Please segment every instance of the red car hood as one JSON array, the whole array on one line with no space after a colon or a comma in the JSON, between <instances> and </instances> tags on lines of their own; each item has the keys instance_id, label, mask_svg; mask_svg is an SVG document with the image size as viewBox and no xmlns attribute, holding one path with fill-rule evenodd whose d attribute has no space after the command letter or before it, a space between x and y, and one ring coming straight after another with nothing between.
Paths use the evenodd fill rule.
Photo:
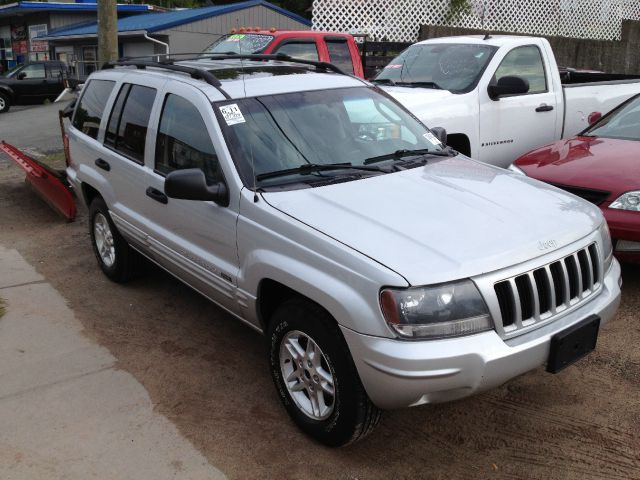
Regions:
<instances>
[{"instance_id":1,"label":"red car hood","mask_svg":"<svg viewBox=\"0 0 640 480\"><path fill-rule=\"evenodd\" d=\"M635 141L593 137L574 137L567 140L561 140L528 153L516 160L515 165L529 176L546 182L609 191L614 198L627 191L640 189L640 141Z\"/></svg>"}]
</instances>

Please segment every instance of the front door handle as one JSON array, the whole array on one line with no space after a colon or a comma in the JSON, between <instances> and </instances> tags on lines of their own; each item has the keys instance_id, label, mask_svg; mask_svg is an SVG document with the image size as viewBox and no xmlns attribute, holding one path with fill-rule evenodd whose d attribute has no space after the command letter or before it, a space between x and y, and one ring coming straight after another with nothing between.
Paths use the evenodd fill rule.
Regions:
<instances>
[{"instance_id":1,"label":"front door handle","mask_svg":"<svg viewBox=\"0 0 640 480\"><path fill-rule=\"evenodd\" d=\"M544 112L551 111L555 108L551 105L542 104L535 109L536 112Z\"/></svg>"},{"instance_id":2,"label":"front door handle","mask_svg":"<svg viewBox=\"0 0 640 480\"><path fill-rule=\"evenodd\" d=\"M146 191L146 195L158 202L163 204L167 204L168 202L168 197L162 192L152 187L148 187Z\"/></svg>"},{"instance_id":3,"label":"front door handle","mask_svg":"<svg viewBox=\"0 0 640 480\"><path fill-rule=\"evenodd\" d=\"M95 160L95 164L97 167L102 169L106 171L110 171L110 165L108 162L101 158L99 158Z\"/></svg>"}]
</instances>

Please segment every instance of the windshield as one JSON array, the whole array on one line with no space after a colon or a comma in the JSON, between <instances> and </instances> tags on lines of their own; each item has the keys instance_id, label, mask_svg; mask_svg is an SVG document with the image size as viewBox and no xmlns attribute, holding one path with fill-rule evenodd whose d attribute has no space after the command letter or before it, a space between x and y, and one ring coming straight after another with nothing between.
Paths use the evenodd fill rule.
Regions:
<instances>
[{"instance_id":1,"label":"windshield","mask_svg":"<svg viewBox=\"0 0 640 480\"><path fill-rule=\"evenodd\" d=\"M372 173L367 171L339 169L329 171L299 172L273 178L265 174L312 165L345 164L363 167L375 160L377 166L397 162L401 155L410 156L403 150L426 150L443 153L443 147L430 131L394 101L370 87L353 87L340 89L312 91L239 99L218 103L214 106L237 168L246 186L262 188L285 183L305 182L343 175L357 176ZM392 155L389 159L377 159L385 155Z\"/></svg>"},{"instance_id":2,"label":"windshield","mask_svg":"<svg viewBox=\"0 0 640 480\"><path fill-rule=\"evenodd\" d=\"M600 121L586 130L582 135L632 140L640 140L640 95L636 98L622 105Z\"/></svg>"},{"instance_id":3,"label":"windshield","mask_svg":"<svg viewBox=\"0 0 640 480\"><path fill-rule=\"evenodd\" d=\"M472 90L477 84L489 61L498 47L487 45L453 44L416 44L408 48L386 66L373 81L384 81L409 86L413 85L444 89L456 93L465 93Z\"/></svg>"},{"instance_id":4,"label":"windshield","mask_svg":"<svg viewBox=\"0 0 640 480\"><path fill-rule=\"evenodd\" d=\"M206 48L202 53L210 53L223 54L227 53L250 54L255 54L263 52L264 50L274 38L274 36L261 34L229 34L221 37Z\"/></svg>"}]
</instances>

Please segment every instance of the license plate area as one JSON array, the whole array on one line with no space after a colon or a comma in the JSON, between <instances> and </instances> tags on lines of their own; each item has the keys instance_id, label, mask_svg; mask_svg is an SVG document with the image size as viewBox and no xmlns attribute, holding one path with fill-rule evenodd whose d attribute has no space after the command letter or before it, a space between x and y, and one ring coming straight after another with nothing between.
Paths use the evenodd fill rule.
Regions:
<instances>
[{"instance_id":1,"label":"license plate area","mask_svg":"<svg viewBox=\"0 0 640 480\"><path fill-rule=\"evenodd\" d=\"M579 360L595 349L600 325L600 317L593 315L584 320L558 333L551 338L550 352L547 364L547 372L556 373Z\"/></svg>"}]
</instances>

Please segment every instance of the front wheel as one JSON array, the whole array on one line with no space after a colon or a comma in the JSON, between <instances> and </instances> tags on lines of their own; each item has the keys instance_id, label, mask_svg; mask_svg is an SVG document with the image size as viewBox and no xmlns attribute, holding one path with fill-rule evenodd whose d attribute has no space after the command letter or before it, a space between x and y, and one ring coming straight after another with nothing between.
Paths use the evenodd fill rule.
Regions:
<instances>
[{"instance_id":1,"label":"front wheel","mask_svg":"<svg viewBox=\"0 0 640 480\"><path fill-rule=\"evenodd\" d=\"M343 446L362 438L372 431L379 421L381 414L380 410L372 404L363 387L343 336L332 317L318 305L304 299L296 298L284 302L273 315L268 328L271 373L280 398L292 419L304 431L322 443L332 446Z\"/></svg>"},{"instance_id":2,"label":"front wheel","mask_svg":"<svg viewBox=\"0 0 640 480\"><path fill-rule=\"evenodd\" d=\"M4 113L9 111L10 107L10 101L9 97L5 94L1 92L0 93L0 113Z\"/></svg>"}]
</instances>

